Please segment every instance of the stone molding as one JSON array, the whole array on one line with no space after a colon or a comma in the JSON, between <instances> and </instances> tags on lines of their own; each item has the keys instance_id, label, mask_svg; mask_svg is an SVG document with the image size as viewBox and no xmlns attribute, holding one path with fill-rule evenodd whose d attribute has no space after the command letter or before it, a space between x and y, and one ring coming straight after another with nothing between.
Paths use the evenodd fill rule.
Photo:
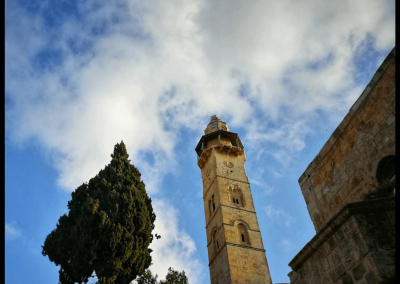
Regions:
<instances>
[{"instance_id":1,"label":"stone molding","mask_svg":"<svg viewBox=\"0 0 400 284\"><path fill-rule=\"evenodd\" d=\"M237 244L227 242L226 244L232 246L240 247L246 249L254 250L256 251L265 252L265 250L263 249L256 248L248 246L245 246Z\"/></svg>"},{"instance_id":2,"label":"stone molding","mask_svg":"<svg viewBox=\"0 0 400 284\"><path fill-rule=\"evenodd\" d=\"M389 197L375 200L354 202L346 204L316 235L312 238L288 264L292 269L295 273L307 259L327 240L353 215L357 215L362 213L381 212L389 211L395 209L395 197Z\"/></svg>"},{"instance_id":3,"label":"stone molding","mask_svg":"<svg viewBox=\"0 0 400 284\"><path fill-rule=\"evenodd\" d=\"M207 223L205 227L206 229L208 226L215 214L222 206L235 209L244 211L255 214L257 213L254 211L252 211L244 209L231 206L222 204L220 202L220 204L216 209L211 216L209 221ZM222 224L224 224L223 222Z\"/></svg>"},{"instance_id":4,"label":"stone molding","mask_svg":"<svg viewBox=\"0 0 400 284\"><path fill-rule=\"evenodd\" d=\"M226 241L214 256L213 259L209 262L208 266L210 266L214 260L215 260L217 256L223 249L224 248L228 245L232 246L241 247L241 248L253 250L263 252L265 253L265 251L264 249L260 249L247 246L244 246L227 242Z\"/></svg>"}]
</instances>

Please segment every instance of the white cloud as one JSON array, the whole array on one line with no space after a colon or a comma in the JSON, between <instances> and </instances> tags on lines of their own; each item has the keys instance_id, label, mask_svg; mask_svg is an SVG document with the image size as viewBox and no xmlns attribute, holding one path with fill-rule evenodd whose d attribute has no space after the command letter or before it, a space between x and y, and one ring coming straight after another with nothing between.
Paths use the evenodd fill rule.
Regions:
<instances>
[{"instance_id":1,"label":"white cloud","mask_svg":"<svg viewBox=\"0 0 400 284\"><path fill-rule=\"evenodd\" d=\"M160 279L164 279L169 267L171 267L179 271L184 270L188 278L190 283L200 283L206 273L205 268L195 256L196 250L195 244L193 240L184 230L180 229L179 222L179 211L172 206L161 200L153 200L153 205L156 215L155 228L154 232L162 236L160 239L154 239L150 247L154 250L152 254L153 262L149 269L155 274L158 274Z\"/></svg>"},{"instance_id":2,"label":"white cloud","mask_svg":"<svg viewBox=\"0 0 400 284\"><path fill-rule=\"evenodd\" d=\"M273 175L277 178L281 178L285 176L284 175L282 172L277 171L273 169L272 171Z\"/></svg>"},{"instance_id":3,"label":"white cloud","mask_svg":"<svg viewBox=\"0 0 400 284\"><path fill-rule=\"evenodd\" d=\"M267 195L267 196L271 195L275 192L275 188L266 184L264 181L263 174L264 176L264 169L260 167L258 167L249 172L249 179L251 184L254 184L258 186L261 191L262 189L263 194Z\"/></svg>"},{"instance_id":4,"label":"white cloud","mask_svg":"<svg viewBox=\"0 0 400 284\"><path fill-rule=\"evenodd\" d=\"M85 15L85 23L80 23L71 18L57 30L48 31L39 18L29 16L15 4L7 4L6 33L6 92L12 103L6 112L7 136L21 143L33 137L53 153L55 165L60 171L59 184L69 191L98 172L98 165L108 164L110 151L115 143L124 139L134 163L144 163L136 155L141 151L149 151L158 157L152 168L159 180L168 170L165 164L173 161L172 150L177 141L176 132L183 126L198 130L200 135L210 114L216 113L231 125L232 130L237 126L247 126L246 138L251 145L268 142L275 146L268 153L284 164L290 154L300 151L305 147L305 138L311 131L309 125L313 111L320 110L333 114L343 111L343 105L349 106L361 92L362 87L354 85L352 74L355 70L352 61L356 49L369 34L376 39L375 48L386 50L394 45L394 14L390 7L391 1L315 1L297 2L255 1L251 3L236 1L168 1L153 1L147 4L129 0L123 10L110 3L94 11L90 3L78 7ZM63 51L64 63L51 72L39 72L31 63L36 53L48 45L50 40L52 47ZM68 47L68 41L72 38L78 43L86 40L92 43L91 52L76 56ZM109 23L107 31L103 36L94 36L90 32L100 19ZM122 20L120 24L111 25L111 18L116 15ZM308 67L321 60L326 60L317 69ZM260 109L265 117L252 116L255 109ZM271 128L265 127L268 121L276 124ZM239 92L242 86L247 86L245 94ZM157 180L151 188L156 193ZM153 172L143 177L155 176ZM19 21L13 21L17 14Z\"/></svg>"},{"instance_id":5,"label":"white cloud","mask_svg":"<svg viewBox=\"0 0 400 284\"><path fill-rule=\"evenodd\" d=\"M6 240L13 240L21 238L22 236L21 232L14 226L11 224L9 224L5 223L5 236Z\"/></svg>"},{"instance_id":6,"label":"white cloud","mask_svg":"<svg viewBox=\"0 0 400 284\"><path fill-rule=\"evenodd\" d=\"M267 216L270 220L275 221L280 224L284 224L286 227L290 227L294 221L294 219L290 214L283 210L274 208L276 206L270 205L268 205L263 208Z\"/></svg>"},{"instance_id":7,"label":"white cloud","mask_svg":"<svg viewBox=\"0 0 400 284\"><path fill-rule=\"evenodd\" d=\"M89 1L78 7L83 15L80 23L71 17L57 29L48 29L39 17L27 13L14 2L6 1L5 58L6 128L6 138L21 144L34 139L50 152L60 174L58 181L60 186L70 192L96 174L101 166L109 163L111 151L116 142L124 141L133 162L143 174L143 179L150 194L157 194L162 177L176 166L173 152L178 140L179 130L184 127L197 131L199 138L208 121L209 115L216 114L229 124L232 131L237 127L246 127L245 138L248 148L269 145L261 155L269 154L286 166L290 157L305 148L305 137L311 133L317 110L327 117L342 117L364 88L355 84L353 74L357 69L352 60L358 47L364 44L367 35L375 39L374 46L379 51L391 49L394 45L394 1L251 1L173 1L126 1L126 7L108 2L96 10ZM154 272L164 276L169 266L187 271L192 283L201 278L202 269L194 257L195 247L191 238L178 227L177 210L161 201L154 201L157 216L156 229L163 237L154 241ZM45 48L61 50L64 58L62 64L46 71L35 67L35 57ZM283 211L268 206L264 209L268 217L281 219L287 227L294 219ZM75 53L68 47L71 39L78 45L88 42L91 47L88 52ZM108 23L106 32L100 36L90 33L100 20ZM114 16L121 20L118 24L111 24ZM150 162L147 155L154 157L154 162Z\"/></svg>"},{"instance_id":8,"label":"white cloud","mask_svg":"<svg viewBox=\"0 0 400 284\"><path fill-rule=\"evenodd\" d=\"M295 245L292 240L285 238L284 238L279 241L278 245L282 250L283 252L287 253L292 251L295 247Z\"/></svg>"}]
</instances>

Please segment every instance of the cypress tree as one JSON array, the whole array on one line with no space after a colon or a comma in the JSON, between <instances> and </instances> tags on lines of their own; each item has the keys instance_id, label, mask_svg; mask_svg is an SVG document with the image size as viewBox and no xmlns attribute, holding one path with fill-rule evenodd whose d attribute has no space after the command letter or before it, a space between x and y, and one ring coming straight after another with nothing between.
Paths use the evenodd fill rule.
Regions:
<instances>
[{"instance_id":1,"label":"cypress tree","mask_svg":"<svg viewBox=\"0 0 400 284\"><path fill-rule=\"evenodd\" d=\"M152 250L148 248L153 239L152 231L154 227L155 215L153 211L151 200L146 193L145 185L140 178L141 174L135 166L131 165L124 143L115 144L111 162L87 183L83 183L71 194L72 198L68 203L69 214L61 216L54 230L47 237L42 248L42 254L49 257L50 261L60 266L59 277L60 284L87 283L94 272L98 279L97 283L106 284L127 284L143 273L150 265L152 260L151 255Z\"/></svg>"}]
</instances>

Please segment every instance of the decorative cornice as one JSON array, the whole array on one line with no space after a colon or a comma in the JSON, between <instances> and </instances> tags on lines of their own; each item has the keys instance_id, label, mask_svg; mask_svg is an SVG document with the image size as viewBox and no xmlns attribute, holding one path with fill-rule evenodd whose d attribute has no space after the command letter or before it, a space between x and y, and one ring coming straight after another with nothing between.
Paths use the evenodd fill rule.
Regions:
<instances>
[{"instance_id":1,"label":"decorative cornice","mask_svg":"<svg viewBox=\"0 0 400 284\"><path fill-rule=\"evenodd\" d=\"M212 146L211 148L204 149L200 157L197 162L197 163L201 170L203 168L211 154L212 150Z\"/></svg>"},{"instance_id":2,"label":"decorative cornice","mask_svg":"<svg viewBox=\"0 0 400 284\"><path fill-rule=\"evenodd\" d=\"M392 197L374 200L364 201L355 202L346 204L316 235L312 238L288 264L292 269L295 273L307 259L328 239L348 220L351 216L361 214L372 212L383 212L393 210L395 209L395 199L396 198Z\"/></svg>"},{"instance_id":3,"label":"decorative cornice","mask_svg":"<svg viewBox=\"0 0 400 284\"><path fill-rule=\"evenodd\" d=\"M221 144L219 145L214 145L209 148L204 149L199 158L197 162L198 166L202 169L206 163L211 154L213 148L214 149L220 151L227 151L227 154L233 153L236 157L243 154L244 156L244 150L238 147L230 145ZM245 155L244 158L246 160Z\"/></svg>"}]
</instances>

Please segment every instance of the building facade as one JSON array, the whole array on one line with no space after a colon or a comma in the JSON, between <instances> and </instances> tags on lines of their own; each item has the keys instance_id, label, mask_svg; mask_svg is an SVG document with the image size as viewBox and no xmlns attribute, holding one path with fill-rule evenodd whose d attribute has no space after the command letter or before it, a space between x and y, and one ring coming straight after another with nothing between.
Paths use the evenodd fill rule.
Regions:
<instances>
[{"instance_id":1,"label":"building facade","mask_svg":"<svg viewBox=\"0 0 400 284\"><path fill-rule=\"evenodd\" d=\"M253 201L249 183L244 166L246 158L240 138L236 133L230 132L227 124L215 116L211 116L211 120L206 129L195 150L198 156L198 165L200 169L203 182L203 195L205 214L207 243L211 284L246 283L256 284L261 283L271 284L271 278Z\"/></svg>"},{"instance_id":2,"label":"building facade","mask_svg":"<svg viewBox=\"0 0 400 284\"><path fill-rule=\"evenodd\" d=\"M394 283L395 268L395 104L395 49L394 47L376 72L371 81L326 143L298 180L311 219L317 233L312 239L293 259L288 265L293 269L289 274L291 284L335 283L358 284Z\"/></svg>"}]
</instances>

